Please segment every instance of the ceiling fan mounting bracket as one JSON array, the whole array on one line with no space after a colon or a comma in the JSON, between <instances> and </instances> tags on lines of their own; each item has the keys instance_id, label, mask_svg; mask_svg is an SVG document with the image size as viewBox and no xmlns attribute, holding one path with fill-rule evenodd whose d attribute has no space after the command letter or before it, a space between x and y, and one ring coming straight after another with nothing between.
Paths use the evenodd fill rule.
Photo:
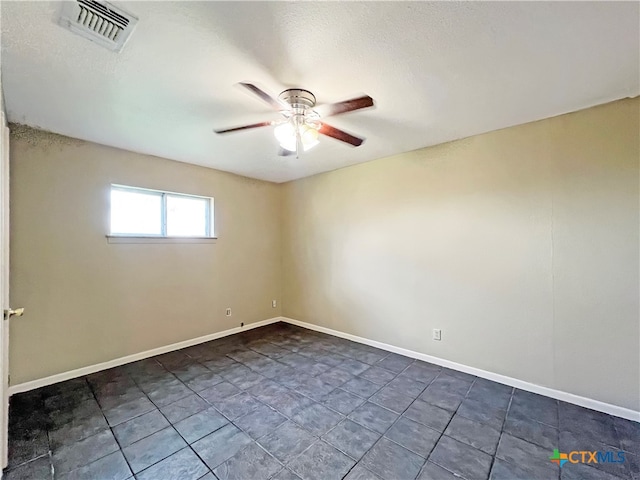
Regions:
<instances>
[{"instance_id":1,"label":"ceiling fan mounting bracket","mask_svg":"<svg viewBox=\"0 0 640 480\"><path fill-rule=\"evenodd\" d=\"M278 99L283 102L290 105L293 108L301 108L306 109L315 107L316 102L316 98L309 90L295 88L285 90L279 94Z\"/></svg>"}]
</instances>

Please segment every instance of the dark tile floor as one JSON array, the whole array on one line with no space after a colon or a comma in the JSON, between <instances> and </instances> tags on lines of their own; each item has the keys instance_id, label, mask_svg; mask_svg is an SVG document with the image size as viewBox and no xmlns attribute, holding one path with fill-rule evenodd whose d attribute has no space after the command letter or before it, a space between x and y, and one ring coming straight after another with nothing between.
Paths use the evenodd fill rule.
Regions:
<instances>
[{"instance_id":1,"label":"dark tile floor","mask_svg":"<svg viewBox=\"0 0 640 480\"><path fill-rule=\"evenodd\" d=\"M135 477L139 480L231 480L314 480L495 479L559 479L566 480L611 479L639 479L640 424L635 423L345 340L284 324L275 324L12 397L10 411L10 463L5 479L70 479L117 480ZM625 451L625 463L567 464L560 469L548 459L556 447L561 451L582 450Z\"/></svg>"}]
</instances>

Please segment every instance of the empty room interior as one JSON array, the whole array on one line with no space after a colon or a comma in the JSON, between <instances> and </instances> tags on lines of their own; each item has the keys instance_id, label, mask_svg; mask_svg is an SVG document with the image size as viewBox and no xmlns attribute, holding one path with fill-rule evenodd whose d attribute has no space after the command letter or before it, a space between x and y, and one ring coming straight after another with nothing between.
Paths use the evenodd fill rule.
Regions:
<instances>
[{"instance_id":1,"label":"empty room interior","mask_svg":"<svg viewBox=\"0 0 640 480\"><path fill-rule=\"evenodd\" d=\"M0 469L5 480L640 480L640 2L382 2L0 1L2 130L0 137L0 295L3 317L0 340Z\"/></svg>"}]
</instances>

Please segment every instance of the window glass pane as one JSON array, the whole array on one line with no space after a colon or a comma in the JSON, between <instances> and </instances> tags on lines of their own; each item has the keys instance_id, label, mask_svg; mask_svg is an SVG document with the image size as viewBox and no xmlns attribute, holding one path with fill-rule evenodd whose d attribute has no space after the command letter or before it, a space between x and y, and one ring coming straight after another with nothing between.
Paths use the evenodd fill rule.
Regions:
<instances>
[{"instance_id":1,"label":"window glass pane","mask_svg":"<svg viewBox=\"0 0 640 480\"><path fill-rule=\"evenodd\" d=\"M111 234L162 235L162 196L158 193L151 193L131 191L126 191L118 189L111 189Z\"/></svg>"},{"instance_id":2,"label":"window glass pane","mask_svg":"<svg viewBox=\"0 0 640 480\"><path fill-rule=\"evenodd\" d=\"M168 195L167 196L167 236L208 236L207 227L208 207L209 203L209 199Z\"/></svg>"}]
</instances>

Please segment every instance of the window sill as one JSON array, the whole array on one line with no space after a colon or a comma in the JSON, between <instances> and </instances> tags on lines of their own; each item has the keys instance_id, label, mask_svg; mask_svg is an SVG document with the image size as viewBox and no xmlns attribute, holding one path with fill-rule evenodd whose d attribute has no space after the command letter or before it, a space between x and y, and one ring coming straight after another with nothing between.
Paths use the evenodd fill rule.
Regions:
<instances>
[{"instance_id":1,"label":"window sill","mask_svg":"<svg viewBox=\"0 0 640 480\"><path fill-rule=\"evenodd\" d=\"M218 237L160 237L146 236L124 235L106 235L107 242L111 244L175 244L182 243L191 244L212 243L216 243Z\"/></svg>"}]
</instances>

